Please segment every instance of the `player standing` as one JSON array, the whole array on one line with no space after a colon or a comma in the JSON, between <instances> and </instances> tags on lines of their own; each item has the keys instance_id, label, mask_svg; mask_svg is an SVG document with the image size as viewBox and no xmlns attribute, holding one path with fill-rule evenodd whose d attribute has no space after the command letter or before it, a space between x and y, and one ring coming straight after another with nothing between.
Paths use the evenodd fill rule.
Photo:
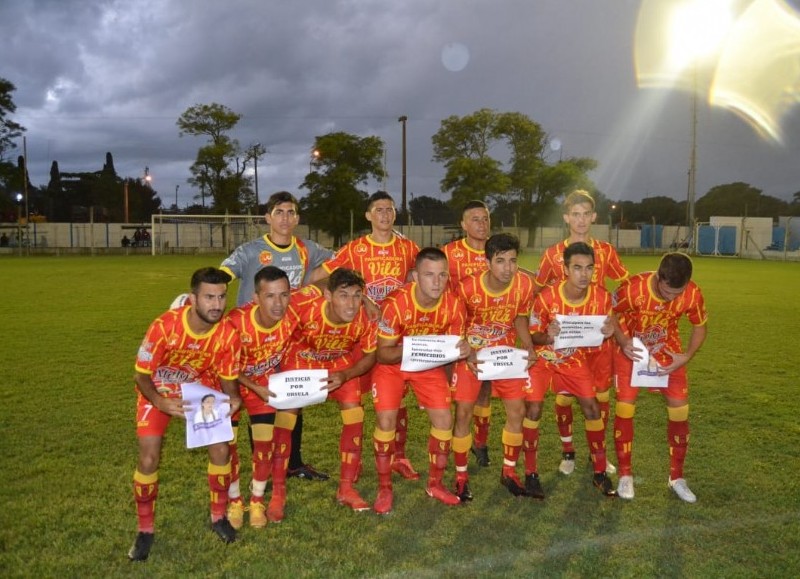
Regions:
<instances>
[{"instance_id":1,"label":"player standing","mask_svg":"<svg viewBox=\"0 0 800 579\"><path fill-rule=\"evenodd\" d=\"M249 522L251 527L262 528L268 523L264 498L266 486L272 470L273 433L276 410L269 405L268 376L275 371L296 325L296 318L286 315L290 300L290 288L288 274L275 266L267 266L255 273L253 301L230 311L227 318L238 331L240 346L240 373L238 379L244 406L248 413L252 436L252 468L251 497L249 503ZM237 446L239 415L233 415L234 439L231 443L232 477L230 497L227 516L233 527L238 529L242 526L245 509L239 490L239 466ZM273 492L280 492L279 485L273 482Z\"/></svg>"},{"instance_id":2,"label":"player standing","mask_svg":"<svg viewBox=\"0 0 800 579\"><path fill-rule=\"evenodd\" d=\"M338 502L357 511L368 510L370 505L364 501L353 486L359 476L362 453L364 411L359 377L368 372L375 363L376 328L362 307L362 296L365 286L363 278L358 272L341 267L332 273L322 295L292 306L299 322L280 366L282 371L301 369L328 369L328 398L338 402L343 425L340 437L340 481L336 497ZM286 468L287 451L291 451L293 420L299 410L278 412L275 426L273 460L276 466L273 470L273 493L268 509L269 519L282 519L285 497L275 491L282 475L278 473L281 467ZM354 355L354 349L360 350L360 355Z\"/></svg>"},{"instance_id":3,"label":"player standing","mask_svg":"<svg viewBox=\"0 0 800 579\"><path fill-rule=\"evenodd\" d=\"M340 266L361 272L366 282L366 295L379 306L390 293L410 280L410 275L419 248L416 243L394 232L393 228L396 216L396 210L393 198L385 191L379 191L370 196L367 202L366 219L371 223L371 233L349 242L338 251L335 257L323 264L321 268L326 276ZM418 480L419 476L405 454L408 426L408 413L404 402L398 411L395 447L395 460L392 465L393 471L410 480ZM362 376L362 391L368 394L371 383L370 374Z\"/></svg>"},{"instance_id":4,"label":"player standing","mask_svg":"<svg viewBox=\"0 0 800 579\"><path fill-rule=\"evenodd\" d=\"M239 372L235 329L223 318L226 302L228 274L215 268L203 268L192 274L189 304L162 314L149 327L137 355L134 378L137 391L137 433L139 453L133 487L138 519L138 535L127 556L134 561L143 561L148 558L154 539L155 504L159 488L158 473L164 434L172 416L184 418L188 408L181 398L181 384L206 380L205 386L221 389L230 397L230 411L235 413L242 404L236 379ZM224 543L235 542L236 534L225 515L231 474L228 442L209 444L208 480L210 491L211 528Z\"/></svg>"},{"instance_id":5,"label":"player standing","mask_svg":"<svg viewBox=\"0 0 800 579\"><path fill-rule=\"evenodd\" d=\"M465 277L459 282L456 292L466 309L465 338L474 352L487 347L501 346L514 347L518 336L532 361L535 356L528 328L528 321L533 299L533 283L530 277L519 272L517 260L520 247L518 239L513 235L503 233L490 236L484 247L489 270ZM456 493L463 502L472 499L467 470L468 453L472 445L470 430L475 402L481 387L480 372L476 373L476 365L468 360L456 363L452 378L456 415L453 437L453 447L456 470ZM516 474L516 464L522 448L522 425L526 410L525 401L529 380L525 378L487 381L502 400L506 411L506 422L502 435L504 459L501 482L515 497L525 495L526 491Z\"/></svg>"},{"instance_id":6,"label":"player standing","mask_svg":"<svg viewBox=\"0 0 800 579\"><path fill-rule=\"evenodd\" d=\"M530 330L533 342L537 347L538 360L531 369L531 391L528 397L528 410L523 425L523 440L526 469L526 487L529 495L540 499L544 498L538 474L538 461L539 423L544 397L550 383L556 393L564 392L577 397L585 418L585 429L593 467L593 484L609 497L616 494L606 473L606 456L605 433L599 405L595 396L595 386L591 365L593 348L578 347L555 350L552 346L561 329L555 315L608 315L602 330L603 337L609 338L614 332L611 316L611 296L603 287L592 283L594 256L592 248L582 241L568 244L563 255L563 260L566 280L556 285L547 287L536 296L532 309Z\"/></svg>"},{"instance_id":7,"label":"player standing","mask_svg":"<svg viewBox=\"0 0 800 579\"><path fill-rule=\"evenodd\" d=\"M659 374L669 375L667 389L660 389L666 403L668 416L667 431L670 459L669 487L684 501L694 504L696 497L684 479L683 470L689 439L689 423L688 386L686 366L704 343L707 333L707 314L702 293L698 285L692 281L692 263L689 257L681 253L668 253L662 258L657 271L637 274L621 285L614 294L614 310L620 317L620 325L616 329L618 348L615 358L615 369L617 384L617 399L614 429L620 476L618 486L619 496L626 499L634 499L632 467L633 420L638 389L631 386L632 361L647 353L637 352L632 343L632 337L638 337L660 366ZM682 349L678 323L685 314L692 326L686 350Z\"/></svg>"},{"instance_id":8,"label":"player standing","mask_svg":"<svg viewBox=\"0 0 800 579\"><path fill-rule=\"evenodd\" d=\"M487 271L488 267L485 251L485 245L491 231L490 211L483 201L473 200L464 205L462 212L461 227L465 234L463 238L444 245L442 249L447 256L450 276L449 284L451 291L455 292L460 281L468 276ZM491 389L489 383L482 383L473 409L474 431L472 451L479 466L485 467L492 464L488 453L488 443L491 415L491 407L490 403Z\"/></svg>"},{"instance_id":9,"label":"player standing","mask_svg":"<svg viewBox=\"0 0 800 579\"><path fill-rule=\"evenodd\" d=\"M266 235L238 246L222 263L220 267L234 278L240 279L237 297L237 306L241 306L252 300L254 291L253 282L255 274L262 268L268 265L274 265L287 272L292 290L315 280L317 276L313 273L316 268L333 256L333 252L322 247L312 240L302 240L294 236L294 231L299 224L299 202L290 192L282 191L270 196L266 206L265 220L269 227L269 231ZM289 476L295 476L307 480L327 480L330 475L316 470L312 465L304 463L302 459L302 436L303 420L302 413L298 416L296 427L293 432L292 454L289 466Z\"/></svg>"},{"instance_id":10,"label":"player standing","mask_svg":"<svg viewBox=\"0 0 800 579\"><path fill-rule=\"evenodd\" d=\"M563 255L566 247L575 242L584 242L592 248L595 258L594 270L592 276L592 283L605 287L606 278L619 282L624 281L629 275L628 271L622 263L614 247L610 243L591 238L591 225L596 221L595 202L591 195L585 190L577 190L567 195L563 204L564 210L563 219L569 230L569 237L565 240L547 248L542 255L535 280L539 291L545 287L563 281L565 272ZM558 391L555 400L556 419L562 443L562 459L558 470L565 475L573 474L575 466L575 451L572 438L573 434L573 419L572 406L574 398ZM600 408L605 431L609 417L611 379L612 375L613 343L607 340L601 349L594 353L592 363L597 398ZM608 462L608 471L611 475L616 469Z\"/></svg>"},{"instance_id":11,"label":"player standing","mask_svg":"<svg viewBox=\"0 0 800 579\"><path fill-rule=\"evenodd\" d=\"M440 249L428 247L421 250L416 257L412 281L390 295L383 304L378 333L377 364L372 373L372 393L377 418L373 439L379 487L374 509L379 515L392 511L393 497L391 476L394 454L396 421L406 382L410 383L420 405L425 408L432 424L428 440L429 470L426 494L448 505L460 504L459 498L444 488L442 481L451 448L453 419L450 411L451 399L447 377L443 366L418 372L406 372L401 370L404 336L438 335L463 335L464 314L463 307L454 295L447 290L448 268L446 256ZM465 358L470 352L468 344L462 339L459 343L460 354Z\"/></svg>"}]
</instances>

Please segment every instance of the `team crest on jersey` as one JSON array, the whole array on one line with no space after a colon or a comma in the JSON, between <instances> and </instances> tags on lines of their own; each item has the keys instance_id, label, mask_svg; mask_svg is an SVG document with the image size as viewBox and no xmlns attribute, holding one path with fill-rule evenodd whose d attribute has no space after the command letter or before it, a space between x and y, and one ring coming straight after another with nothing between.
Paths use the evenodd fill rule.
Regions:
<instances>
[{"instance_id":1,"label":"team crest on jersey","mask_svg":"<svg viewBox=\"0 0 800 579\"><path fill-rule=\"evenodd\" d=\"M240 335L240 339L242 344L248 344L252 343L253 339L251 335L249 333L243 332Z\"/></svg>"},{"instance_id":2,"label":"team crest on jersey","mask_svg":"<svg viewBox=\"0 0 800 579\"><path fill-rule=\"evenodd\" d=\"M359 243L355 248L354 250L356 254L364 255L368 252L368 248L365 244L361 243Z\"/></svg>"},{"instance_id":3,"label":"team crest on jersey","mask_svg":"<svg viewBox=\"0 0 800 579\"><path fill-rule=\"evenodd\" d=\"M637 307L642 307L646 302L646 297L642 296L637 296L635 300L634 301L634 305Z\"/></svg>"},{"instance_id":4,"label":"team crest on jersey","mask_svg":"<svg viewBox=\"0 0 800 579\"><path fill-rule=\"evenodd\" d=\"M273 260L273 256L271 252L267 251L262 251L259 255L259 261L261 264L266 266L271 264Z\"/></svg>"},{"instance_id":5,"label":"team crest on jersey","mask_svg":"<svg viewBox=\"0 0 800 579\"><path fill-rule=\"evenodd\" d=\"M457 260L459 260L463 259L465 255L463 251L459 249L457 249L452 252L452 257Z\"/></svg>"},{"instance_id":6,"label":"team crest on jersey","mask_svg":"<svg viewBox=\"0 0 800 579\"><path fill-rule=\"evenodd\" d=\"M476 295L475 295L470 298L470 300L471 304L476 306L481 304L482 300L480 296Z\"/></svg>"},{"instance_id":7,"label":"team crest on jersey","mask_svg":"<svg viewBox=\"0 0 800 579\"><path fill-rule=\"evenodd\" d=\"M319 327L319 326L316 321L312 321L306 326L309 330L313 331L317 330Z\"/></svg>"},{"instance_id":8,"label":"team crest on jersey","mask_svg":"<svg viewBox=\"0 0 800 579\"><path fill-rule=\"evenodd\" d=\"M404 317L404 321L407 322L411 320L412 319L412 315L411 312L405 312Z\"/></svg>"}]
</instances>

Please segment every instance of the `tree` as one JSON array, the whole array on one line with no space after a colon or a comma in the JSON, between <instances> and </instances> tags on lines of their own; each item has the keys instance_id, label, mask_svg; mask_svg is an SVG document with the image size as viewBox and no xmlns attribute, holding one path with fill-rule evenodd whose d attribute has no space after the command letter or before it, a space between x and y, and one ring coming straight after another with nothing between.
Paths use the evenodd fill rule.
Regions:
<instances>
[{"instance_id":1,"label":"tree","mask_svg":"<svg viewBox=\"0 0 800 579\"><path fill-rule=\"evenodd\" d=\"M366 226L365 203L368 196L366 191L357 186L366 184L369 178L380 180L385 176L382 164L384 147L383 141L377 136L362 137L342 132L336 132L316 137L310 166L315 169L308 174L300 186L310 193L300 200L301 209L310 226L325 231L334 237L334 245L341 246L344 234L350 231L352 218L354 232Z\"/></svg>"},{"instance_id":2,"label":"tree","mask_svg":"<svg viewBox=\"0 0 800 579\"><path fill-rule=\"evenodd\" d=\"M416 197L412 197L409 207L413 223L418 225L423 224L454 224L458 222L457 216L451 206L441 200L425 195Z\"/></svg>"},{"instance_id":3,"label":"tree","mask_svg":"<svg viewBox=\"0 0 800 579\"><path fill-rule=\"evenodd\" d=\"M16 89L15 85L6 79L0 76L0 215L11 216L16 220L16 202L14 198L15 194L22 191L23 179L27 179L13 162L6 159L6 155L12 151L16 146L14 139L18 138L26 129L9 118L16 110L16 106L13 100L12 94Z\"/></svg>"},{"instance_id":4,"label":"tree","mask_svg":"<svg viewBox=\"0 0 800 579\"><path fill-rule=\"evenodd\" d=\"M225 106L217 103L195 105L185 110L176 123L180 130L179 135L205 136L209 138L208 143L199 149L196 159L190 169L192 176L187 182L200 188L204 195L208 193L214 211L219 212L239 213L253 205L253 194L250 188L250 179L244 175L249 157L245 156L244 161L240 162L241 149L238 141L226 134L234 128L242 116Z\"/></svg>"},{"instance_id":5,"label":"tree","mask_svg":"<svg viewBox=\"0 0 800 579\"><path fill-rule=\"evenodd\" d=\"M485 200L491 195L505 193L511 183L510 177L503 172L501 162L489 155L490 150L498 143L500 137L497 125L497 114L493 111L485 108L465 117L451 116L441 122L441 127L432 138L434 153L433 160L444 164L446 173L441 182L442 190L451 193L451 203L458 208L473 199Z\"/></svg>"},{"instance_id":6,"label":"tree","mask_svg":"<svg viewBox=\"0 0 800 579\"><path fill-rule=\"evenodd\" d=\"M464 117L451 116L442 121L440 129L433 137L434 161L444 163L446 174L441 183L443 190L451 192L451 203L458 207L472 199L488 200L508 218L522 226L532 228L544 222L549 218L560 219L556 205L559 197L576 188L593 189L587 173L596 167L596 160L585 158L571 158L549 163L549 138L539 124L519 112L499 113L490 109L482 109Z\"/></svg>"},{"instance_id":7,"label":"tree","mask_svg":"<svg viewBox=\"0 0 800 579\"><path fill-rule=\"evenodd\" d=\"M695 211L696 216L699 221L708 221L711 216L774 217L785 215L789 212L789 204L777 198L763 195L761 190L741 181L729 184L715 186L696 202Z\"/></svg>"},{"instance_id":8,"label":"tree","mask_svg":"<svg viewBox=\"0 0 800 579\"><path fill-rule=\"evenodd\" d=\"M22 126L10 119L8 116L16 111L16 106L13 100L12 94L16 89L15 85L7 79L0 77L0 161L4 161L7 153L16 148L16 144L13 140L21 136L26 129Z\"/></svg>"}]
</instances>

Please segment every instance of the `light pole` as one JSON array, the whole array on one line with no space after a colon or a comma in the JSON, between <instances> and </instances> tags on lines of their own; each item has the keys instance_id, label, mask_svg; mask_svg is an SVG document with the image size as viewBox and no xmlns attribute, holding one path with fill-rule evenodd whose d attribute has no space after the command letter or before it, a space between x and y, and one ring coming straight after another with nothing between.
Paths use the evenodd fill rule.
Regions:
<instances>
[{"instance_id":1,"label":"light pole","mask_svg":"<svg viewBox=\"0 0 800 579\"><path fill-rule=\"evenodd\" d=\"M321 154L319 150L317 149L313 149L311 155L311 157L309 161L309 173L313 172L313 164L320 158Z\"/></svg>"},{"instance_id":2,"label":"light pole","mask_svg":"<svg viewBox=\"0 0 800 579\"><path fill-rule=\"evenodd\" d=\"M176 185L175 188L175 209L176 215L178 212L178 197L179 185Z\"/></svg>"},{"instance_id":3,"label":"light pole","mask_svg":"<svg viewBox=\"0 0 800 579\"><path fill-rule=\"evenodd\" d=\"M409 218L407 206L407 151L406 128L408 117L405 115L398 117L398 122L402 123L402 179L401 192L402 190L401 205L402 211L405 217L406 225L409 225Z\"/></svg>"},{"instance_id":4,"label":"light pole","mask_svg":"<svg viewBox=\"0 0 800 579\"><path fill-rule=\"evenodd\" d=\"M259 193L258 170L258 150L261 146L261 143L256 143L254 147L255 148L254 163L254 178L255 184L254 188L255 194L255 214L259 214Z\"/></svg>"},{"instance_id":5,"label":"light pole","mask_svg":"<svg viewBox=\"0 0 800 579\"><path fill-rule=\"evenodd\" d=\"M17 218L17 244L19 248L21 255L22 251L22 244L23 246L21 231L22 208L23 194L17 193L16 197L18 213Z\"/></svg>"}]
</instances>

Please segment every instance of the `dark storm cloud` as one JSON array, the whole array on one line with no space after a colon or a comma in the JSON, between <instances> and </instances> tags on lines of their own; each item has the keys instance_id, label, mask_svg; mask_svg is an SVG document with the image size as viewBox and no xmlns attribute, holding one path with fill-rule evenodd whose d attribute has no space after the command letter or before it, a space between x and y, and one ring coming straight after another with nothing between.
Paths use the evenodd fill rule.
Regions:
<instances>
[{"instance_id":1,"label":"dark storm cloud","mask_svg":"<svg viewBox=\"0 0 800 579\"><path fill-rule=\"evenodd\" d=\"M137 177L147 165L164 199L180 184L180 205L190 202L189 168L202 139L178 136L175 120L193 104L219 102L244 115L234 135L244 145L259 141L270 151L259 166L260 190L297 189L305 174L314 137L335 130L382 137L387 145L388 188L399 200L401 143L400 115L407 115L409 192L437 195L443 169L431 161L431 137L446 116L468 114L482 107L526 113L563 147L553 155L594 157L601 165L593 175L601 190L614 199L638 199L651 194L685 198L690 138L690 98L684 93L637 89L633 61L633 38L639 1L419 0L392 2L379 0L233 1L150 0L49 2L20 0L0 3L0 33L6 46L0 75L16 83L17 120L27 127L29 163L34 184L46 184L53 159L66 171L97 170L111 150L119 174ZM698 196L714 185L741 180L785 199L800 188L797 112L788 119L786 147L765 145L750 127L731 113L700 106L698 129ZM466 48L468 59L463 70L448 70L442 60L443 47L457 43Z\"/></svg>"}]
</instances>

